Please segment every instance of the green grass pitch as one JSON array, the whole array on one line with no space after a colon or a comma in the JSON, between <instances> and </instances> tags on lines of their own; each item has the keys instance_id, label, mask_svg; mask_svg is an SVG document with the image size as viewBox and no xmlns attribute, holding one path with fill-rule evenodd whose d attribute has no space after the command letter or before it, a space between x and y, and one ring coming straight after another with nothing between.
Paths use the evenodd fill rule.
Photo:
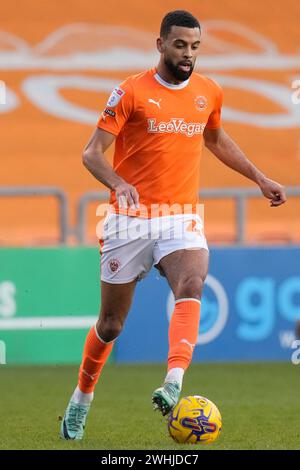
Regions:
<instances>
[{"instance_id":1,"label":"green grass pitch","mask_svg":"<svg viewBox=\"0 0 300 470\"><path fill-rule=\"evenodd\" d=\"M200 394L207 397L216 403L220 410L223 418L223 430L217 442L208 446L177 445L168 435L166 421L159 413L152 410L151 398L152 390L161 385L165 372L165 367L161 365L122 365L108 364L104 369L96 390L95 398L88 418L84 440L80 442L63 441L59 439L59 425L58 416L63 414L71 393L76 385L77 367L70 366L20 367L0 366L1 414L1 435L0 449L96 449L100 450L129 449L165 450L246 449L300 449L300 367L287 363L260 363L258 364L192 364L185 377L182 395Z\"/></svg>"}]
</instances>

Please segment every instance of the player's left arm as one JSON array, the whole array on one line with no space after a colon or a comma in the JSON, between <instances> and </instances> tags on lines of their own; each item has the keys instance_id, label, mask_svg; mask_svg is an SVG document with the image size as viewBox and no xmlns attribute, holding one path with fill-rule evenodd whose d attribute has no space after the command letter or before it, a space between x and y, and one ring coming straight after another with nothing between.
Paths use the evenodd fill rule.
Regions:
<instances>
[{"instance_id":1,"label":"player's left arm","mask_svg":"<svg viewBox=\"0 0 300 470\"><path fill-rule=\"evenodd\" d=\"M214 129L205 128L204 135L205 146L221 161L226 165L236 171L253 181L259 186L264 196L270 200L270 206L278 206L286 202L286 195L285 188L280 184L268 178L249 160L238 146L222 128Z\"/></svg>"}]
</instances>

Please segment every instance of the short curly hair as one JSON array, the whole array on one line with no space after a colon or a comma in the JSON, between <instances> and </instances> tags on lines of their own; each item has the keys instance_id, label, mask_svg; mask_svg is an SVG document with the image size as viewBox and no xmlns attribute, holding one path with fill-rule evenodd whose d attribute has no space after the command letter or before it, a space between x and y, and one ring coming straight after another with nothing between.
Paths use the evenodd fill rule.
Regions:
<instances>
[{"instance_id":1,"label":"short curly hair","mask_svg":"<svg viewBox=\"0 0 300 470\"><path fill-rule=\"evenodd\" d=\"M160 37L166 38L171 30L172 26L181 26L191 28L198 28L201 32L201 27L199 21L190 13L184 10L177 10L169 12L165 15L162 21L160 31Z\"/></svg>"}]
</instances>

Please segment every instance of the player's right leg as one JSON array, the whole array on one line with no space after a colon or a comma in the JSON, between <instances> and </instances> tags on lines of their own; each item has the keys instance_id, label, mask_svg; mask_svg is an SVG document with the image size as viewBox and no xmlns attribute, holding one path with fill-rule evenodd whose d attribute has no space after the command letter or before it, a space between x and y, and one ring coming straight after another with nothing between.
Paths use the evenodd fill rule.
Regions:
<instances>
[{"instance_id":1,"label":"player's right leg","mask_svg":"<svg viewBox=\"0 0 300 470\"><path fill-rule=\"evenodd\" d=\"M112 350L115 340L121 332L131 304L136 283L136 280L123 284L112 284L102 281L101 286L101 310L99 318L96 324L90 329L85 342L78 380L78 384L70 400L62 421L60 434L63 439L68 439L77 440L82 439L84 431L87 416L94 394L94 390L100 376L102 370Z\"/></svg>"}]
</instances>

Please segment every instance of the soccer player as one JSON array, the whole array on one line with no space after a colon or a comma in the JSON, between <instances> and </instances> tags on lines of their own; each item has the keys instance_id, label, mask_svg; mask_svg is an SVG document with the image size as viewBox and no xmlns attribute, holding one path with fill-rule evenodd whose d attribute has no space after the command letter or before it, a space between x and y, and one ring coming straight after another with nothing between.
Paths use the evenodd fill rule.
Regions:
<instances>
[{"instance_id":1,"label":"soccer player","mask_svg":"<svg viewBox=\"0 0 300 470\"><path fill-rule=\"evenodd\" d=\"M65 439L82 439L87 415L93 398L95 386L116 339L120 335L132 301L136 284L155 265L167 280L174 294L175 306L169 328L169 346L167 374L162 385L153 392L152 399L154 406L164 415L170 412L178 401L185 371L190 364L199 329L201 293L208 269L208 250L201 218L197 210L200 156L203 143L223 163L256 183L272 206L277 207L287 201L283 186L269 179L252 164L221 127L222 89L213 80L193 72L200 45L201 30L198 20L188 12L179 10L168 13L163 19L157 45L160 57L157 67L130 77L113 90L94 132L83 153L83 163L96 179L111 189L110 210L105 222L103 234L100 238L101 254L101 309L98 321L89 331L84 347L77 386L70 400L61 425L61 437ZM105 159L104 153L116 138L113 169Z\"/></svg>"}]
</instances>

